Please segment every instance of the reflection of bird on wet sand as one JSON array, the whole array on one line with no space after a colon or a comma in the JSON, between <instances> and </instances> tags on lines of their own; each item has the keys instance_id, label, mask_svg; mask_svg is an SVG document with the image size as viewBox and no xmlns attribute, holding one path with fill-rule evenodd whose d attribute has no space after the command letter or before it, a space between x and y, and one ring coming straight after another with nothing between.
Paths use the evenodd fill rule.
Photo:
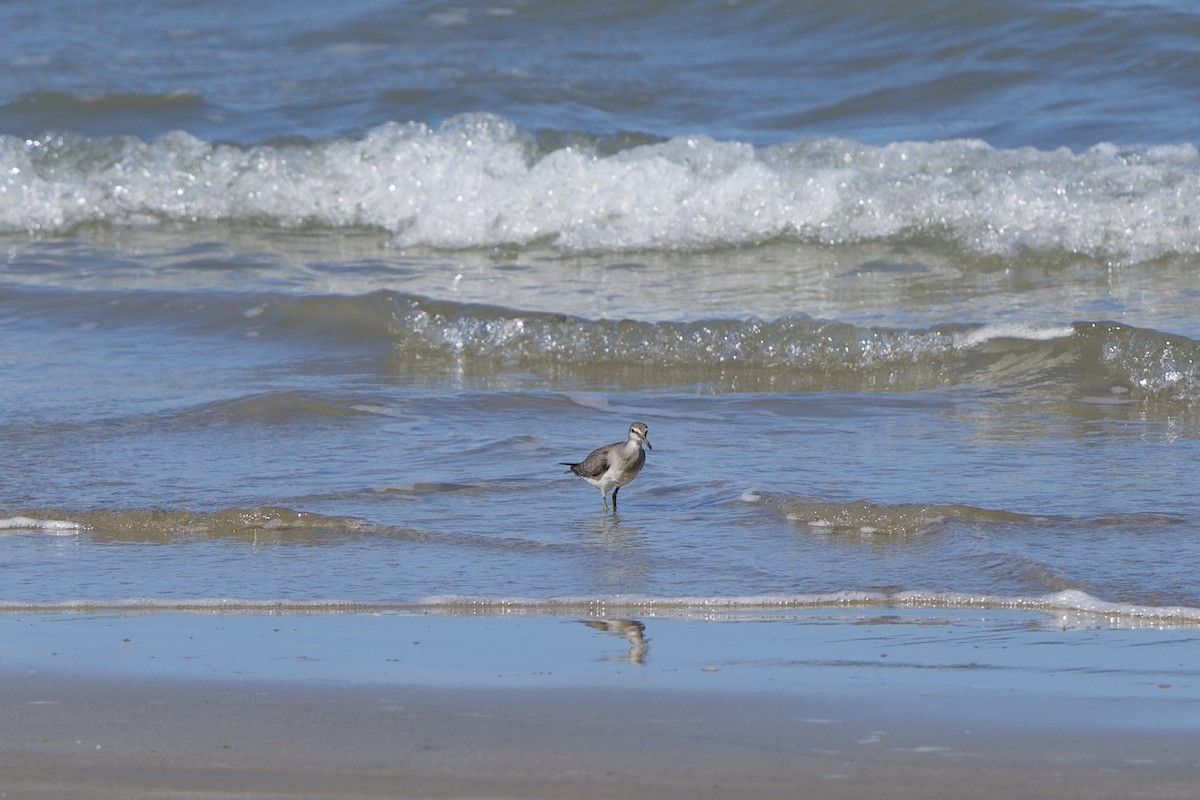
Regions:
<instances>
[{"instance_id":1,"label":"reflection of bird on wet sand","mask_svg":"<svg viewBox=\"0 0 1200 800\"><path fill-rule=\"evenodd\" d=\"M629 643L630 647L627 657L629 663L637 665L644 664L648 650L648 641L644 635L645 625L640 621L625 619L605 619L603 620L582 620L581 622L591 628L626 639Z\"/></svg>"}]
</instances>

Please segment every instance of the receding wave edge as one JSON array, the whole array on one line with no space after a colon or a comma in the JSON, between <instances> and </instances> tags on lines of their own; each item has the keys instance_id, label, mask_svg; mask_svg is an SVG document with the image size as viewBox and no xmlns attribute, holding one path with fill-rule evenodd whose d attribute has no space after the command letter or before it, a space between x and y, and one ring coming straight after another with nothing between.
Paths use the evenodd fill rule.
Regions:
<instances>
[{"instance_id":1,"label":"receding wave edge","mask_svg":"<svg viewBox=\"0 0 1200 800\"><path fill-rule=\"evenodd\" d=\"M1200 625L1200 608L1184 606L1150 606L1105 601L1077 589L1036 596L1006 596L971 593L910 591L894 592L849 591L793 595L697 596L662 597L630 595L537 598L452 595L427 597L411 602L382 602L328 599L302 600L274 599L258 600L231 598L81 600L35 603L12 600L0 601L0 613L139 613L336 614L387 613L464 616L518 616L661 617L704 620L741 619L758 615L842 609L884 610L889 609L943 609L948 611L1023 612L1046 614L1063 624L1121 627L1187 627Z\"/></svg>"}]
</instances>

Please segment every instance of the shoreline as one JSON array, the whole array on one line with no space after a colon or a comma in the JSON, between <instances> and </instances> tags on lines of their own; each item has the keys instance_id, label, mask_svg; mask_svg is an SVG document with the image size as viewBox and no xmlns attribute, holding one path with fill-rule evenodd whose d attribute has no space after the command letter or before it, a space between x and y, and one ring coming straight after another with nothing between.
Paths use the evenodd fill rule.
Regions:
<instances>
[{"instance_id":1,"label":"shoreline","mask_svg":"<svg viewBox=\"0 0 1200 800\"><path fill-rule=\"evenodd\" d=\"M764 622L611 621L541 618L344 615L0 615L0 796L43 798L484 798L795 798L919 797L924 798L1185 798L1200 784L1199 681L1189 631L1062 631L1037 626L1037 615L1010 613L991 618L910 612L890 616L845 612L795 615Z\"/></svg>"}]
</instances>

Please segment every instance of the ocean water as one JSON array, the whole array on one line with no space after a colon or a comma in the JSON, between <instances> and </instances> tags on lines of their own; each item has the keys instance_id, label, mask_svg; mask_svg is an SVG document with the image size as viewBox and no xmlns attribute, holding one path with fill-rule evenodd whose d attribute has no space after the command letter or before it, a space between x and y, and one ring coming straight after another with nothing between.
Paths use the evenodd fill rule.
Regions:
<instances>
[{"instance_id":1,"label":"ocean water","mask_svg":"<svg viewBox=\"0 0 1200 800\"><path fill-rule=\"evenodd\" d=\"M703 614L833 606L1025 609L1070 626L1189 626L1200 620L1200 149L1200 11L1185 3L1033 2L557 2L127 3L15 1L0 9L0 602L7 611L168 610L316 611L410 609L452 613ZM654 450L611 514L596 491L558 466L623 436L633 420L647 422Z\"/></svg>"}]
</instances>

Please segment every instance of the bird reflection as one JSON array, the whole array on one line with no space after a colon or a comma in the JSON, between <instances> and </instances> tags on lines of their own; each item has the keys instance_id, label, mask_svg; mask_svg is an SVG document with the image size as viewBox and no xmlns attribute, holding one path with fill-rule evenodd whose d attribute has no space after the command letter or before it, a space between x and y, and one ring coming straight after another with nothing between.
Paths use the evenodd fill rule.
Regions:
<instances>
[{"instance_id":1,"label":"bird reflection","mask_svg":"<svg viewBox=\"0 0 1200 800\"><path fill-rule=\"evenodd\" d=\"M611 635L623 638L630 644L626 659L632 665L643 665L648 652L648 641L644 635L645 626L641 621L626 619L606 619L602 620L580 620L589 627Z\"/></svg>"}]
</instances>

